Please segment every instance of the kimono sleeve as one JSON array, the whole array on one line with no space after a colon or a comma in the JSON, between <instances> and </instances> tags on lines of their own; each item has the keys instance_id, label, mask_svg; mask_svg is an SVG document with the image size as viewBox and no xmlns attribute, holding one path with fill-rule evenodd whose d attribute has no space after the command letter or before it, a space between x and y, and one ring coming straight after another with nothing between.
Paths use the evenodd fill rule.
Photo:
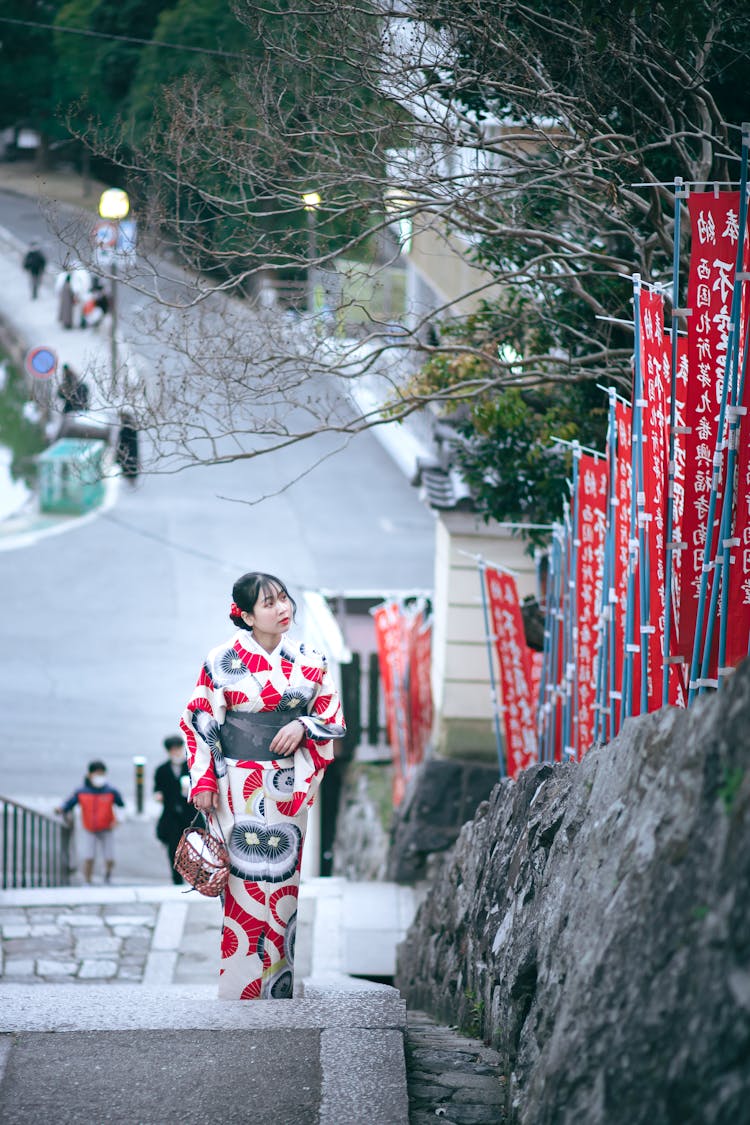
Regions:
<instances>
[{"instance_id":1,"label":"kimono sleeve","mask_svg":"<svg viewBox=\"0 0 750 1125\"><path fill-rule=\"evenodd\" d=\"M323 661L322 667L315 694L311 702L309 714L300 716L300 720L306 727L308 740L321 746L333 739L343 738L346 731L339 695L326 661Z\"/></svg>"},{"instance_id":2,"label":"kimono sleeve","mask_svg":"<svg viewBox=\"0 0 750 1125\"><path fill-rule=\"evenodd\" d=\"M346 731L339 695L325 660L321 668L311 669L317 676L317 689L310 706L310 714L298 716L306 728L307 735L294 757L294 781L292 803L292 814L296 813L304 804L311 806L326 768L333 759L333 739L342 738Z\"/></svg>"},{"instance_id":3,"label":"kimono sleeve","mask_svg":"<svg viewBox=\"0 0 750 1125\"><path fill-rule=\"evenodd\" d=\"M223 689L213 681L207 662L205 663L198 678L195 690L183 713L179 726L185 738L187 749L187 761L190 777L191 795L202 792L216 792L218 788L215 770L213 753L226 712L226 703Z\"/></svg>"}]
</instances>

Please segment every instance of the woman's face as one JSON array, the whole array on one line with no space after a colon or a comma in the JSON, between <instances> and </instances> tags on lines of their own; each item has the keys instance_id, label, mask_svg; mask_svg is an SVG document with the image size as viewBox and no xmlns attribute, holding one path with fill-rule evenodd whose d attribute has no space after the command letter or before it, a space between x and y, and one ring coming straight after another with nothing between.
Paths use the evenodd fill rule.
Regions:
<instances>
[{"instance_id":1,"label":"woman's face","mask_svg":"<svg viewBox=\"0 0 750 1125\"><path fill-rule=\"evenodd\" d=\"M261 592L254 606L251 614L242 614L246 622L255 631L263 634L279 636L287 631L291 625L292 615L292 607L288 596L285 591L273 586Z\"/></svg>"}]
</instances>

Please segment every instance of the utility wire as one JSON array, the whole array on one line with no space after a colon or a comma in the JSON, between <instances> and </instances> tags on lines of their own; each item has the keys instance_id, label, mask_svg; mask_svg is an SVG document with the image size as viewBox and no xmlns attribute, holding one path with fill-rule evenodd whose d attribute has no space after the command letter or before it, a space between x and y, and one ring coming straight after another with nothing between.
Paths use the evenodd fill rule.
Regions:
<instances>
[{"instance_id":1,"label":"utility wire","mask_svg":"<svg viewBox=\"0 0 750 1125\"><path fill-rule=\"evenodd\" d=\"M125 520L109 511L102 511L99 517L106 520L131 533L165 546L178 553L195 557L214 564L223 570L236 575L244 572L247 568L247 563L236 563L189 546ZM290 585L303 589L310 588L308 583L301 581L298 577L293 575L289 581Z\"/></svg>"},{"instance_id":2,"label":"utility wire","mask_svg":"<svg viewBox=\"0 0 750 1125\"><path fill-rule=\"evenodd\" d=\"M0 23L32 28L42 29L100 39L130 43L146 46L171 49L228 58L241 59L246 57L241 53L177 44L168 42L100 32L87 29L5 17L0 17Z\"/></svg>"}]
</instances>

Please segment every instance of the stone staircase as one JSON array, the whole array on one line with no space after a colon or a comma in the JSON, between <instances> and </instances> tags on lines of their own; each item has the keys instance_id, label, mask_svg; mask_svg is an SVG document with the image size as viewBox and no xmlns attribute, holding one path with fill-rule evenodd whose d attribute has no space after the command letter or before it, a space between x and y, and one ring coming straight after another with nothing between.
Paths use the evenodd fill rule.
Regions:
<instances>
[{"instance_id":1,"label":"stone staircase","mask_svg":"<svg viewBox=\"0 0 750 1125\"><path fill-rule=\"evenodd\" d=\"M170 885L75 887L0 892L3 961L0 988L0 1120L27 1125L47 1115L59 1123L111 1121L142 1125L245 1121L259 1114L272 1125L369 1123L395 1125L408 1119L403 1043L406 1009L395 989L350 975L390 976L398 943L415 911L414 893L391 884L353 884L334 878L308 880L301 885L297 967L298 988L292 1001L221 1002L216 998L220 905Z\"/></svg>"}]
</instances>

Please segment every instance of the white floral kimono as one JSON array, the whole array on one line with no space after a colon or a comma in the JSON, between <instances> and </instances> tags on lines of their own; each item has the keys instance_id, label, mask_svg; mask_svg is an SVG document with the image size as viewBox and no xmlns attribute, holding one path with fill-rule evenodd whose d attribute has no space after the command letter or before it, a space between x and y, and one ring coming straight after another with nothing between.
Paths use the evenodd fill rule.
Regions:
<instances>
[{"instance_id":1,"label":"white floral kimono","mask_svg":"<svg viewBox=\"0 0 750 1125\"><path fill-rule=\"evenodd\" d=\"M215 790L219 795L218 819L230 854L230 876L225 894L219 996L229 999L286 998L292 996L294 944L300 867L308 812L327 765L333 758L332 738L343 736L344 726L339 698L324 656L303 643L294 643L285 637L270 655L254 641L250 630L238 629L228 641L210 651L180 723L187 745L192 794ZM264 713L298 708L302 703L306 713L297 714L308 733L293 757L269 761L239 761L223 758L218 735L228 709Z\"/></svg>"}]
</instances>

